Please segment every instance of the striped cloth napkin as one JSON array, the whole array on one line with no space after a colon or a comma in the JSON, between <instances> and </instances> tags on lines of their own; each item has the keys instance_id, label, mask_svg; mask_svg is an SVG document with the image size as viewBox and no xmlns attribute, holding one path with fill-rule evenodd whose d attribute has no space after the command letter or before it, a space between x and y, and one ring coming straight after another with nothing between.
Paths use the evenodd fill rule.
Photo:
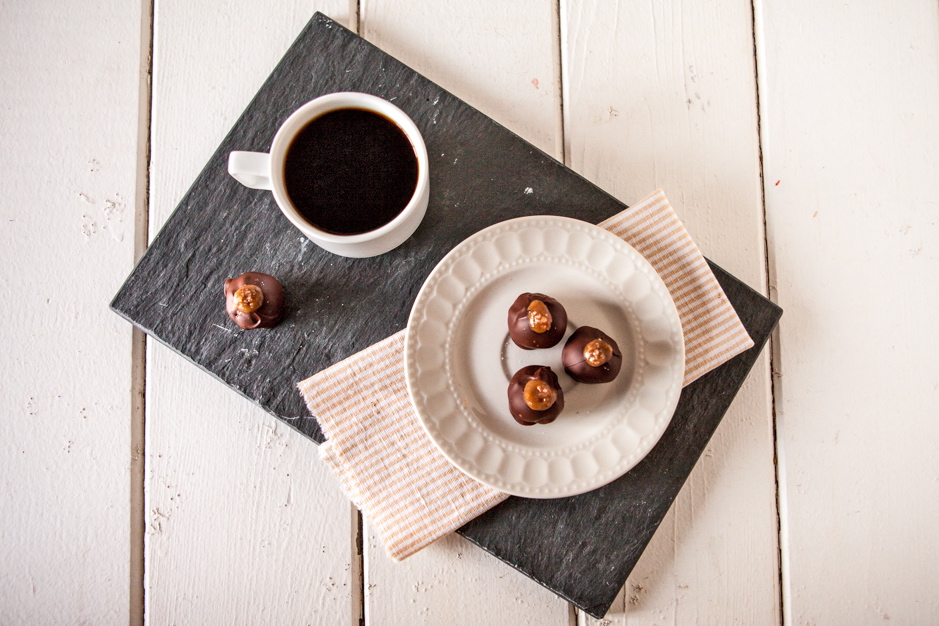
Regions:
<instances>
[{"instance_id":1,"label":"striped cloth napkin","mask_svg":"<svg viewBox=\"0 0 939 626\"><path fill-rule=\"evenodd\" d=\"M506 494L475 481L450 464L425 433L411 405L405 382L404 359L404 333L399 332L298 384L310 412L317 418L328 440L319 447L321 457L338 478L345 492L368 520L394 560L402 560L455 529L507 498ZM598 224L626 241L645 257L662 277L678 309L684 335L686 354L684 385L691 382L754 345L704 259L660 189L637 204Z\"/></svg>"}]
</instances>

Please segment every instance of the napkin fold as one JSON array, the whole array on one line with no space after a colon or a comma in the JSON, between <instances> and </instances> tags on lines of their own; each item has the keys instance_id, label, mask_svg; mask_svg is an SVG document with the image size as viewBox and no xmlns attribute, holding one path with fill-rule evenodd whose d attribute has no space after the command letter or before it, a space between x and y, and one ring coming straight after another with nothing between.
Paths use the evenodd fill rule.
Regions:
<instances>
[{"instance_id":1,"label":"napkin fold","mask_svg":"<svg viewBox=\"0 0 939 626\"><path fill-rule=\"evenodd\" d=\"M374 528L392 559L401 561L509 497L465 475L445 458L426 434L410 402L405 381L404 356L404 330L393 335L297 384L311 413L315 416L328 440L319 447L321 458L338 478L343 489ZM684 337L686 354L684 386L754 345L700 252L660 189L635 205L598 224L630 244L651 263L665 283L678 309Z\"/></svg>"}]
</instances>

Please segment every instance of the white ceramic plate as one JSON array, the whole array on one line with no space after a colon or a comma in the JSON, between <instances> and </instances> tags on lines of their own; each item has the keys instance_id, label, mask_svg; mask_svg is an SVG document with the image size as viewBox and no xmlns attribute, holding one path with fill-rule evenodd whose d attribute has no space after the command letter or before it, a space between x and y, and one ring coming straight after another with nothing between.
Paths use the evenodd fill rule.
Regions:
<instances>
[{"instance_id":1,"label":"white ceramic plate","mask_svg":"<svg viewBox=\"0 0 939 626\"><path fill-rule=\"evenodd\" d=\"M578 220L547 216L512 219L481 231L455 247L431 273L417 296L409 319L405 348L406 378L411 399L425 430L446 457L466 474L503 492L531 498L557 498L583 493L610 482L636 465L657 442L671 419L680 394L684 363L684 343L677 310L662 280L638 252L608 231ZM558 300L568 312L569 326L563 340L551 350L519 350L508 338L507 312L514 299L523 292L544 293ZM612 383L589 385L578 383L565 374L559 355L569 334L581 324L599 328L616 340L623 354L623 369ZM566 406L555 422L545 425L522 426L513 419L508 408L507 391L509 379L521 366L549 365L559 378Z\"/></svg>"}]
</instances>

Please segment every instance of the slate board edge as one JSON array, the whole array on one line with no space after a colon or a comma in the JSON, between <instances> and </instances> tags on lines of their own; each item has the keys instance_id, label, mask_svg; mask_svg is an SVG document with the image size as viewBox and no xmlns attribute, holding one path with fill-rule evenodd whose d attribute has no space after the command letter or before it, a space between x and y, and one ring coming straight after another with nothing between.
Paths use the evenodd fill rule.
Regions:
<instances>
[{"instance_id":1,"label":"slate board edge","mask_svg":"<svg viewBox=\"0 0 939 626\"><path fill-rule=\"evenodd\" d=\"M278 420L312 441L317 446L320 442L316 439L317 435L322 436L321 430L314 416L299 416L292 420L287 416L282 416L270 410L258 401L232 386L212 372L188 356L178 351L158 336L152 333L146 328L129 317L122 311L112 306L108 307L122 318L129 322L172 352L176 356L180 357L224 386L250 402Z\"/></svg>"}]
</instances>

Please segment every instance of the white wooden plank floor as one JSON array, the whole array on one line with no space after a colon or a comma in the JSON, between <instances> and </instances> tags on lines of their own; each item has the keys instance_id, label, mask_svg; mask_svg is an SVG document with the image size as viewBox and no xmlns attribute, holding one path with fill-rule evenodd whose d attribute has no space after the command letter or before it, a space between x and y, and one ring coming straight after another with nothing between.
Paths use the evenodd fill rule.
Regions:
<instances>
[{"instance_id":1,"label":"white wooden plank floor","mask_svg":"<svg viewBox=\"0 0 939 626\"><path fill-rule=\"evenodd\" d=\"M939 542L934 531L939 515L939 468L934 445L939 438L939 371L932 357L939 348L939 335L933 319L939 303L935 287L939 256L939 7L936 2L871 3L822 5L800 0L785 7L766 2L758 14L757 31L768 236L777 300L786 311L779 338L777 402L785 602L793 623L939 623L939 600L932 591L939 576Z\"/></svg>"},{"instance_id":2,"label":"white wooden plank floor","mask_svg":"<svg viewBox=\"0 0 939 626\"><path fill-rule=\"evenodd\" d=\"M108 303L134 262L134 201L136 188L141 17L139 3L108 0L93 4L63 6L52 1L0 3L0 215L5 313L0 335L4 351L0 360L4 414L0 422L0 624L117 623L127 619L130 601L129 590L132 337L129 327L107 311Z\"/></svg>"},{"instance_id":3,"label":"white wooden plank floor","mask_svg":"<svg viewBox=\"0 0 939 626\"><path fill-rule=\"evenodd\" d=\"M241 111L315 10L329 14L629 204L662 186L706 255L779 303L786 311L781 325L605 620L613 624L811 624L938 623L939 465L933 450L939 437L939 334L929 322L939 303L934 286L939 262L939 5L932 1L743 3L538 0L441 3L428 0L325 0L280 2L76 2L0 0L0 216L5 289L14 311L1 330L0 386L8 408L0 426L0 623L413 624L600 624L455 535L400 564L392 563L323 467L312 444L153 341L145 345L106 307L149 237L153 237Z\"/></svg>"}]
</instances>

